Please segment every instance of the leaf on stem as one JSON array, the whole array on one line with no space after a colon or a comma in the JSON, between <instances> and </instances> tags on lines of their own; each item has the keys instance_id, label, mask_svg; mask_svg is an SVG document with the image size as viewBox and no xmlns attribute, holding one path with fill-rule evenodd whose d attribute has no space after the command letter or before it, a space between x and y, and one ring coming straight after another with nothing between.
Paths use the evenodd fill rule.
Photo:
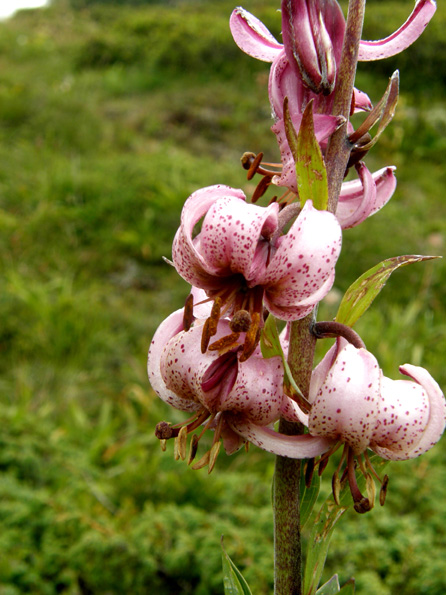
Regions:
<instances>
[{"instance_id":1,"label":"leaf on stem","mask_svg":"<svg viewBox=\"0 0 446 595\"><path fill-rule=\"evenodd\" d=\"M270 314L266 321L262 332L260 344L262 355L266 359L277 356L281 357L284 368L284 383L290 394L306 401L303 394L295 382L288 364L285 357L280 341L275 318Z\"/></svg>"},{"instance_id":2,"label":"leaf on stem","mask_svg":"<svg viewBox=\"0 0 446 595\"><path fill-rule=\"evenodd\" d=\"M337 573L335 575L321 587L317 590L316 595L335 595L340 591L340 587Z\"/></svg>"},{"instance_id":3,"label":"leaf on stem","mask_svg":"<svg viewBox=\"0 0 446 595\"><path fill-rule=\"evenodd\" d=\"M393 118L398 100L399 94L399 72L395 71L389 81L389 83L383 96L377 105L370 111L368 115L359 127L350 135L349 140L353 145L357 142L378 122L379 122L376 134L373 139L361 146L361 151L369 151L377 141L382 133Z\"/></svg>"},{"instance_id":4,"label":"leaf on stem","mask_svg":"<svg viewBox=\"0 0 446 595\"><path fill-rule=\"evenodd\" d=\"M369 307L380 292L393 272L400 267L413 263L438 258L438 256L406 255L395 257L383 261L367 271L352 284L347 290L341 301L335 320L348 326L353 326Z\"/></svg>"},{"instance_id":5,"label":"leaf on stem","mask_svg":"<svg viewBox=\"0 0 446 595\"><path fill-rule=\"evenodd\" d=\"M223 575L224 587L224 591L225 595L253 595L246 581L225 550L223 544L223 535L221 539Z\"/></svg>"},{"instance_id":6,"label":"leaf on stem","mask_svg":"<svg viewBox=\"0 0 446 595\"><path fill-rule=\"evenodd\" d=\"M295 162L297 185L300 201L302 208L308 199L312 200L314 207L320 210L326 210L328 202L328 185L326 168L320 147L314 132L313 110L313 99L308 103L302 116L302 118L298 134L293 125L288 105L288 97L284 98L284 112L285 130L289 146Z\"/></svg>"}]
</instances>

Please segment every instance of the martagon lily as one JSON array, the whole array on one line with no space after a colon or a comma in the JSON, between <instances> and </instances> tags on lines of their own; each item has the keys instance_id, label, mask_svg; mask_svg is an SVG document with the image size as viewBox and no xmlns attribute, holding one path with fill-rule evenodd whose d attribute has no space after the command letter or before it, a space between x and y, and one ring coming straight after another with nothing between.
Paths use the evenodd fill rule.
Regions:
<instances>
[{"instance_id":1,"label":"martagon lily","mask_svg":"<svg viewBox=\"0 0 446 595\"><path fill-rule=\"evenodd\" d=\"M279 43L264 25L255 17L241 7L234 9L230 19L231 32L237 45L247 54L257 59L272 63L269 81L269 94L273 117L275 122L272 128L278 139L283 169L282 173L271 177L273 184L284 186L297 193L297 188L293 157L286 138L283 108L284 97L287 97L291 119L295 129L299 130L303 112L309 101L313 99L314 123L316 137L323 150L326 145L327 139L342 122L332 114L337 71L337 67L340 61L345 27L345 21L341 9L335 0L282 0L282 29L284 44ZM391 197L396 186L393 166L372 174L361 164L358 182L343 184L339 199L339 208L336 213L343 228L356 226L385 205ZM395 33L380 41L360 41L359 60L365 61L378 60L392 56L404 50L418 38L434 14L436 7L434 0L419 0L409 18ZM352 100L352 112L371 109L371 103L366 94L354 89ZM348 129L350 134L354 130L349 122Z\"/></svg>"},{"instance_id":2,"label":"martagon lily","mask_svg":"<svg viewBox=\"0 0 446 595\"><path fill-rule=\"evenodd\" d=\"M281 210L276 202L264 208L247 203L243 192L226 186L217 185L198 190L189 197L183 208L180 225L173 243L173 263L177 271L188 283L205 291L209 299L216 301L221 315L233 316L240 310L247 311L260 329L263 323L263 305L281 320L295 320L305 317L328 292L333 284L335 267L341 246L341 229L335 217L326 211L317 211L309 200L299 213L299 207L295 204ZM203 217L201 231L193 238L194 229ZM283 228L299 214L285 234Z\"/></svg>"},{"instance_id":3,"label":"martagon lily","mask_svg":"<svg viewBox=\"0 0 446 595\"><path fill-rule=\"evenodd\" d=\"M309 393L310 413L306 414L294 403L286 412L286 417L305 424L310 432L306 436L309 441L316 436L332 441L328 453L325 445L319 454L323 455L319 464L326 461L328 456L341 446L345 447L333 481L334 497L338 500L342 474L343 464L357 512L365 512L373 508L374 494L373 476L382 482L374 470L367 453L368 448L386 460L407 460L425 453L440 439L446 425L446 402L440 387L425 369L408 364L400 366L400 372L412 380L392 380L383 376L375 357L365 349L355 347L344 339L339 339L313 371ZM241 434L244 438L273 453L294 458L308 458L289 438L268 428L256 428L248 422L237 421L231 423L232 429ZM367 497L363 496L358 487L355 471L356 462L367 480ZM383 502L387 483L385 479L381 496Z\"/></svg>"},{"instance_id":4,"label":"martagon lily","mask_svg":"<svg viewBox=\"0 0 446 595\"><path fill-rule=\"evenodd\" d=\"M219 319L213 342L205 353L201 353L202 318L196 318L188 332L184 328L184 308L169 316L159 327L151 343L148 360L148 374L153 388L161 399L175 408L193 414L186 422L172 426L165 421L158 424L156 432L159 439L177 438L179 456L185 458L187 436L196 430L200 432L191 441L188 464L194 460L199 440L206 429L214 431L212 446L192 468L198 469L208 464L209 473L214 465L222 441L228 455L238 450L246 441L245 437L231 428L232 423L249 423L251 431L272 425L284 412L293 410L293 401L283 393L284 373L280 356L264 360L258 346L248 360L242 362L243 345L245 340L244 333L240 333L239 340L226 348L223 341L231 330L231 323L226 319ZM331 441L324 438L294 437L294 444L301 444L302 452L308 457L312 457L329 448ZM193 293L198 302L203 295L194 288ZM197 310L202 306L195 306L194 315L203 316Z\"/></svg>"}]
</instances>

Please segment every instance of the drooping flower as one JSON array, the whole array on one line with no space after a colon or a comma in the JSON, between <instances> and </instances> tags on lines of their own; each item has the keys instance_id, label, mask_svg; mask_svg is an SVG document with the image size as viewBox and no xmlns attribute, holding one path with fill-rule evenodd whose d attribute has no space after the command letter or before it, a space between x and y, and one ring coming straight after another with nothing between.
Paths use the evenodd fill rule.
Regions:
<instances>
[{"instance_id":1,"label":"drooping flower","mask_svg":"<svg viewBox=\"0 0 446 595\"><path fill-rule=\"evenodd\" d=\"M341 445L345 448L333 481L334 498L338 498L341 481L339 472L345 462L345 471L357 512L365 512L373 508L374 488L372 476L378 477L368 457L368 448L386 460L407 460L423 454L438 442L445 428L446 420L446 401L439 386L425 369L407 364L400 367L400 372L412 380L392 380L383 376L375 357L365 349L355 347L343 339L339 339L313 371L308 400L312 408L307 415L294 403L288 403L285 414L288 419L304 423L309 429L309 435L331 440L332 447L323 460ZM263 448L280 455L295 458L306 458L298 452L300 445L292 445L287 437L270 431L264 438L259 432L252 433L249 423L240 424L232 423L233 429L256 444L263 438ZM356 460L367 481L367 497L363 496L358 486L355 472ZM382 483L385 491L387 480Z\"/></svg>"},{"instance_id":2,"label":"drooping flower","mask_svg":"<svg viewBox=\"0 0 446 595\"><path fill-rule=\"evenodd\" d=\"M341 248L341 229L335 217L330 213L316 210L308 200L288 231L283 234L283 228L297 212L295 204L280 211L277 202L264 207L248 204L242 191L219 185L200 189L190 196L183 208L180 227L173 242L173 263L179 274L189 283L204 290L210 299L218 300L222 312L231 316L242 309L258 317L261 325L263 320L263 305L278 318L285 320L293 320L305 317L331 288L334 278L334 268ZM201 231L193 238L193 230L203 217Z\"/></svg>"},{"instance_id":3,"label":"drooping flower","mask_svg":"<svg viewBox=\"0 0 446 595\"><path fill-rule=\"evenodd\" d=\"M240 332L240 339L226 348L222 343L231 331L228 319L219 319L213 342L205 354L201 353L202 320L197 320L188 331L183 330L184 310L179 310L167 318L159 327L152 341L148 361L148 373L153 388L161 399L176 409L194 413L186 422L173 427L165 422L157 425L157 436L162 439L173 437L183 444L179 446L180 452L185 450L187 435L201 429L200 435L192 439L189 463L194 459L199 439L206 429L214 430L213 446L193 468L199 468L207 464L212 471L221 440L227 453L232 454L244 444L245 438L231 428L231 420L248 421L254 429L269 426L282 415L282 410L290 407L289 398L283 392L283 365L280 357L263 359L258 346L248 360L242 361L240 357L243 351L244 335ZM315 456L323 447L328 448L331 442L321 438L312 438L305 446L307 456Z\"/></svg>"},{"instance_id":4,"label":"drooping flower","mask_svg":"<svg viewBox=\"0 0 446 595\"><path fill-rule=\"evenodd\" d=\"M299 130L303 112L310 100L313 100L313 115L316 136L323 150L328 138L341 123L338 118L332 115L337 68L341 55L345 26L343 14L336 0L282 0L282 29L284 45L280 44L259 20L241 7L235 8L230 19L230 26L235 42L246 53L255 58L272 63L269 80L269 97L275 123L272 128L278 139L283 169L282 174L272 177L272 183L289 188L297 194L296 178L293 157L289 147L285 132L283 109L284 97L288 98L289 109L294 128ZM395 33L380 41L360 41L359 59L365 61L387 58L404 50L418 38L434 14L436 7L434 0L419 0L409 18ZM375 212L391 198L396 184L392 168L388 168L385 179L388 183L377 186L372 193L367 192L363 180L366 175L373 182L380 177L379 172L373 175L365 171L359 188L364 188L364 198L360 212L369 214L362 218L350 217L348 227L353 227ZM352 101L352 112L371 109L371 103L366 94L354 89ZM340 201L348 202L351 188L342 186ZM350 122L348 128L349 133L354 132ZM352 207L346 206L347 210L352 211Z\"/></svg>"}]
</instances>

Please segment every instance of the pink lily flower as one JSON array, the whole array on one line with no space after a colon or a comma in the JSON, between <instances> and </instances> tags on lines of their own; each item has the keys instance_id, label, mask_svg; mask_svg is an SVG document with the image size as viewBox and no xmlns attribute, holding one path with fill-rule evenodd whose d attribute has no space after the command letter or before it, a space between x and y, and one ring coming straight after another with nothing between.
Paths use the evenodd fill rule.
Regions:
<instances>
[{"instance_id":1,"label":"pink lily flower","mask_svg":"<svg viewBox=\"0 0 446 595\"><path fill-rule=\"evenodd\" d=\"M202 321L197 320L189 331L183 331L183 310L179 310L167 318L160 326L155 334L149 351L148 372L152 387L162 400L177 409L195 413L186 423L177 425L183 427L183 434L191 433L205 422L205 428L214 430L213 446L219 444L222 437L226 453L231 454L240 448L246 440L231 428L231 420L247 421L255 428L269 426L281 416L282 409L290 408L289 398L283 392L283 366L280 356L264 360L258 347L247 361L241 361L241 356L244 337L242 332L239 342L231 345L229 350L220 347L222 340L232 331L228 319L219 319L214 345L218 348L210 348L205 354L201 352ZM178 437L181 431L178 427L169 425L164 422L157 427L159 438ZM330 441L314 437L305 448L309 457L318 453L323 445L330 446ZM209 464L211 469L215 461L208 452L204 459L204 464Z\"/></svg>"},{"instance_id":2,"label":"pink lily flower","mask_svg":"<svg viewBox=\"0 0 446 595\"><path fill-rule=\"evenodd\" d=\"M437 443L444 431L446 423L446 402L440 387L425 369L407 364L400 367L400 372L412 380L392 380L383 376L375 357L364 349L358 349L343 339L339 339L313 371L308 400L311 406L310 414L304 414L295 403L287 403L287 408L283 410L285 417L306 424L310 433L306 436L318 436L332 441L331 453L343 444L344 450L338 469L346 462L346 472L357 512L365 512L373 507L374 493L368 480L368 498L362 496L357 484L355 472L355 458L364 475L377 475L368 458L367 448L388 460L407 460L421 455ZM262 447L277 454L294 458L306 458L299 451L300 446L294 446L287 437L270 431ZM264 437L246 422L242 423L231 423L232 428L259 446ZM336 471L333 483L335 499L339 496L340 479ZM383 483L384 491L387 484L386 479Z\"/></svg>"},{"instance_id":3,"label":"pink lily flower","mask_svg":"<svg viewBox=\"0 0 446 595\"><path fill-rule=\"evenodd\" d=\"M241 310L247 310L251 316L256 315L262 326L263 316L263 305L278 318L285 320L295 320L305 317L331 288L334 280L335 266L341 247L341 229L335 217L326 211L317 211L308 200L286 235L282 233L283 228L297 212L295 204L280 211L278 203L272 203L266 208L247 203L243 192L226 186L217 185L198 190L189 197L183 208L180 225L173 243L173 263L179 274L189 283L204 290L210 299L218 299L224 314L232 315ZM204 217L201 230L195 238L192 234L196 224Z\"/></svg>"},{"instance_id":4,"label":"pink lily flower","mask_svg":"<svg viewBox=\"0 0 446 595\"><path fill-rule=\"evenodd\" d=\"M282 25L284 44L279 43L264 25L255 17L241 7L235 8L230 19L230 27L235 41L242 51L255 58L272 63L269 81L269 96L275 123L272 129L278 138L283 168L283 173L272 178L273 183L289 188L297 194L294 163L285 134L283 118L283 101L287 96L294 128L299 129L303 111L312 98L316 136L323 149L328 138L340 124L339 119L332 115L334 96L332 92L336 77L336 65L340 62L345 25L343 14L336 1L282 0ZM437 9L434 0L419 0L408 19L395 33L380 41L360 41L359 59L363 61L377 60L392 56L404 50L419 37ZM346 226L340 220L343 227L353 227L375 212L390 200L396 185L393 168L389 168L383 181L378 172L372 176L364 171L369 180L381 179L379 186L361 184L364 190L364 201L356 219L350 215ZM352 111L367 110L372 106L366 94L355 89L352 101ZM342 186L340 201L348 202L351 188ZM344 206L343 210L353 211L353 207ZM349 125L350 132L354 129Z\"/></svg>"}]
</instances>

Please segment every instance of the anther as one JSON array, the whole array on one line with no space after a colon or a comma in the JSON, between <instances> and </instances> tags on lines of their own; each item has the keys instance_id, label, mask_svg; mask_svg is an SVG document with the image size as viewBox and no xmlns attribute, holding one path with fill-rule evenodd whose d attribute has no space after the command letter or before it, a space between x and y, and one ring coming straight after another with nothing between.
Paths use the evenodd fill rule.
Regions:
<instances>
[{"instance_id":1,"label":"anther","mask_svg":"<svg viewBox=\"0 0 446 595\"><path fill-rule=\"evenodd\" d=\"M191 463L195 458L197 452L199 440L198 441L198 436L195 434L193 434L192 437L190 444L189 455L188 454L187 464L190 465Z\"/></svg>"},{"instance_id":2,"label":"anther","mask_svg":"<svg viewBox=\"0 0 446 595\"><path fill-rule=\"evenodd\" d=\"M242 362L246 361L253 353L257 345L260 338L260 316L258 312L253 312L252 317L252 322L250 327L246 335L241 356L239 361Z\"/></svg>"},{"instance_id":3,"label":"anther","mask_svg":"<svg viewBox=\"0 0 446 595\"><path fill-rule=\"evenodd\" d=\"M383 506L385 503L387 493L387 489L389 481L389 477L386 474L383 478L379 496L380 505Z\"/></svg>"},{"instance_id":4,"label":"anther","mask_svg":"<svg viewBox=\"0 0 446 595\"><path fill-rule=\"evenodd\" d=\"M183 326L185 331L189 331L191 327L194 320L193 309L193 296L194 295L190 294L186 299L184 308L183 321Z\"/></svg>"},{"instance_id":5,"label":"anther","mask_svg":"<svg viewBox=\"0 0 446 595\"><path fill-rule=\"evenodd\" d=\"M256 187L253 193L251 200L252 203L255 203L264 195L271 183L272 177L271 175L264 175Z\"/></svg>"},{"instance_id":6,"label":"anther","mask_svg":"<svg viewBox=\"0 0 446 595\"><path fill-rule=\"evenodd\" d=\"M252 161L248 170L247 176L247 180L251 180L257 172L258 169L263 158L263 152L259 152Z\"/></svg>"},{"instance_id":7,"label":"anther","mask_svg":"<svg viewBox=\"0 0 446 595\"><path fill-rule=\"evenodd\" d=\"M208 346L209 351L222 351L233 347L236 343L240 336L240 333L234 332L229 335L227 335L221 338Z\"/></svg>"}]
</instances>

